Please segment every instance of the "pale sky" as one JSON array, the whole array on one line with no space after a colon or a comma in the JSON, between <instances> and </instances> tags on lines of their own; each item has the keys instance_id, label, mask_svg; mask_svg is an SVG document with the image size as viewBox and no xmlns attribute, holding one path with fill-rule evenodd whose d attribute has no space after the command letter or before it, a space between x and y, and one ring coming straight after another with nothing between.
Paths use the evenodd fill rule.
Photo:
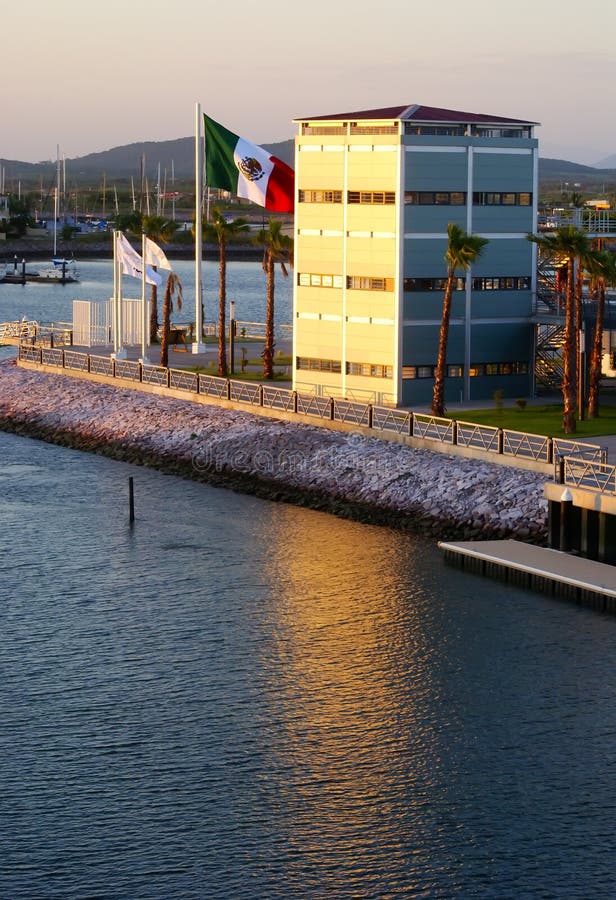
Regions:
<instances>
[{"instance_id":1,"label":"pale sky","mask_svg":"<svg viewBox=\"0 0 616 900\"><path fill-rule=\"evenodd\" d=\"M232 131L256 143L280 141L295 135L292 118L414 103L537 121L541 154L593 165L616 151L616 120L611 99L616 78L616 3L607 0L465 0L312 0L308 2L168 0L25 0L12 2L2 12L2 127L0 131L0 158L35 162L55 158L57 144L68 159L143 140L169 140L194 134L195 103Z\"/></svg>"}]
</instances>

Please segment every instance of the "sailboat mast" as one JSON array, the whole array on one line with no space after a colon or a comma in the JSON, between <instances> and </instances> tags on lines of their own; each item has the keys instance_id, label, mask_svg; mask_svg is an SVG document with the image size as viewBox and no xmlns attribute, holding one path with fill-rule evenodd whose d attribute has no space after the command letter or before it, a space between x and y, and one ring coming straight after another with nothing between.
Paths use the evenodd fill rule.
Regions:
<instances>
[{"instance_id":1,"label":"sailboat mast","mask_svg":"<svg viewBox=\"0 0 616 900\"><path fill-rule=\"evenodd\" d=\"M54 201L54 217L53 240L53 256L56 257L57 253L57 231L59 212L59 197L61 178L60 151L59 146L57 145L56 183Z\"/></svg>"}]
</instances>

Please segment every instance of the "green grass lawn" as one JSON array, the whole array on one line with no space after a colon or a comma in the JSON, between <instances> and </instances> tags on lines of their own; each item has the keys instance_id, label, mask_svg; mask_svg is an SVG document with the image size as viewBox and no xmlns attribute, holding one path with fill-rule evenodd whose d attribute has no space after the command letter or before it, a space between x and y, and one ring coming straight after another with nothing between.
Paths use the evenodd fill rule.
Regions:
<instances>
[{"instance_id":1,"label":"green grass lawn","mask_svg":"<svg viewBox=\"0 0 616 900\"><path fill-rule=\"evenodd\" d=\"M497 409L462 410L447 414L448 418L464 421L554 437L565 437L562 427L562 404L548 404L544 406L534 405L521 409L517 407ZM616 434L616 407L603 405L600 410L600 418L591 420L576 421L576 436L581 437Z\"/></svg>"}]
</instances>

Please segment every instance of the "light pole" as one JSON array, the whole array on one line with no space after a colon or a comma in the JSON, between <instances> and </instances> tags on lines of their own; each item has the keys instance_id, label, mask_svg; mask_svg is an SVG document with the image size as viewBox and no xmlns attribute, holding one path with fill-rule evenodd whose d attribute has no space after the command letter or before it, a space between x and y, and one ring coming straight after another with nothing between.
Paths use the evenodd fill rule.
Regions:
<instances>
[{"instance_id":1,"label":"light pole","mask_svg":"<svg viewBox=\"0 0 616 900\"><path fill-rule=\"evenodd\" d=\"M585 411L585 330L583 325L579 332L578 370L578 419L583 422Z\"/></svg>"},{"instance_id":2,"label":"light pole","mask_svg":"<svg viewBox=\"0 0 616 900\"><path fill-rule=\"evenodd\" d=\"M230 356L230 374L234 375L234 343L236 327L235 316L235 302L230 300L229 336Z\"/></svg>"}]
</instances>

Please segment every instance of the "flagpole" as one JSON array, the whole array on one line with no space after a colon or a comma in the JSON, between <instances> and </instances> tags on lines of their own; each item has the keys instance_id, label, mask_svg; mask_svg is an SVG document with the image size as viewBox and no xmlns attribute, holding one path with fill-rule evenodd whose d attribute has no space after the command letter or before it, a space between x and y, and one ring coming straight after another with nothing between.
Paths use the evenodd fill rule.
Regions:
<instances>
[{"instance_id":1,"label":"flagpole","mask_svg":"<svg viewBox=\"0 0 616 900\"><path fill-rule=\"evenodd\" d=\"M202 307L202 200L201 196L202 186L202 161L201 138L201 104L197 101L195 109L195 328L194 341L192 345L192 354L205 353L205 346L202 341L203 324Z\"/></svg>"},{"instance_id":2,"label":"flagpole","mask_svg":"<svg viewBox=\"0 0 616 900\"><path fill-rule=\"evenodd\" d=\"M119 232L114 229L113 236L113 293L111 303L111 315L112 333L113 349L114 355L118 353L118 329L117 325L118 319L117 313L119 272L118 271L118 262L117 245Z\"/></svg>"},{"instance_id":3,"label":"flagpole","mask_svg":"<svg viewBox=\"0 0 616 900\"><path fill-rule=\"evenodd\" d=\"M142 231L142 255L141 278L141 339L141 363L145 365L151 361L147 358L148 336L148 324L146 292L146 235Z\"/></svg>"},{"instance_id":4,"label":"flagpole","mask_svg":"<svg viewBox=\"0 0 616 900\"><path fill-rule=\"evenodd\" d=\"M117 308L116 313L117 335L117 347L116 354L117 358L122 359L127 358L127 352L123 345L123 275L122 266L118 253L117 274L117 282L118 286L117 295ZM121 231L118 234L118 243L120 237Z\"/></svg>"}]
</instances>

